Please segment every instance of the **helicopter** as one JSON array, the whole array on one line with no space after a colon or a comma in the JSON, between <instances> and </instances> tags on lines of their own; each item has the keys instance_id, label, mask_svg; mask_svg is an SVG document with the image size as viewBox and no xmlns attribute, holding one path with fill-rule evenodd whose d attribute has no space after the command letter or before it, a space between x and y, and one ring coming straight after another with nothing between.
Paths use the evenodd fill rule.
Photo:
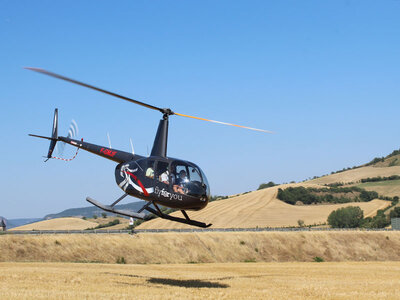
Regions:
<instances>
[{"instance_id":1,"label":"helicopter","mask_svg":"<svg viewBox=\"0 0 400 300\"><path fill-rule=\"evenodd\" d=\"M168 108L161 108L96 87L40 68L24 67L26 69L63 80L116 97L147 108L158 111L163 115L159 123L151 152L148 157L107 147L73 139L69 135L65 137L58 135L58 108L55 109L51 137L29 134L29 136L50 140L50 145L45 162L51 158L57 142L62 142L105 158L117 163L115 170L115 179L118 186L123 190L124 194L111 204L106 205L90 197L85 198L88 202L105 211L138 219L146 219L146 214L142 212L145 210L161 218L203 228L213 225L191 219L185 211L197 211L206 207L211 197L209 184L206 176L199 166L192 162L167 156L168 129L169 117L175 115L205 121L263 132L272 133L271 131L223 122L177 113ZM137 211L119 209L114 207L128 195L146 201L145 205ZM178 217L163 213L160 206L176 209L182 212L183 217Z\"/></svg>"}]
</instances>

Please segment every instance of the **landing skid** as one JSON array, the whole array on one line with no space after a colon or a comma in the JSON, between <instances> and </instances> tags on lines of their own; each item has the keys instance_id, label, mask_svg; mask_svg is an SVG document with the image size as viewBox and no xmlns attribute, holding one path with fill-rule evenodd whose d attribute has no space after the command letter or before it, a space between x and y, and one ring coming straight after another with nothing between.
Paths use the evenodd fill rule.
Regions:
<instances>
[{"instance_id":1,"label":"landing skid","mask_svg":"<svg viewBox=\"0 0 400 300\"><path fill-rule=\"evenodd\" d=\"M117 203L127 196L127 194L125 194L117 200L111 205L105 205L89 197L86 198L86 200L95 206L105 211L129 217L140 219L145 219L145 214L141 213L144 209L155 215L159 216L160 218L167 219L172 221L186 224L203 228L207 228L213 224L208 224L190 219L185 210L181 210L185 218L176 217L165 214L160 210L156 203L152 202L147 203L137 212L132 211L128 210L116 209L114 207ZM150 205L151 203L156 209L151 208Z\"/></svg>"},{"instance_id":2,"label":"landing skid","mask_svg":"<svg viewBox=\"0 0 400 300\"><path fill-rule=\"evenodd\" d=\"M155 210L149 207L147 207L146 210L164 219L167 219L172 221L186 224L203 228L207 228L211 226L213 224L208 224L201 222L189 219L189 218L184 210L181 210L185 217L186 218L181 218L172 216L165 214L162 213L159 209Z\"/></svg>"},{"instance_id":3,"label":"landing skid","mask_svg":"<svg viewBox=\"0 0 400 300\"><path fill-rule=\"evenodd\" d=\"M111 212L112 213L119 214L124 216L136 218L140 219L144 219L145 218L145 214L143 213L137 213L133 211L128 210L116 209L113 206L105 205L89 197L87 197L86 200L95 206L105 211Z\"/></svg>"}]
</instances>

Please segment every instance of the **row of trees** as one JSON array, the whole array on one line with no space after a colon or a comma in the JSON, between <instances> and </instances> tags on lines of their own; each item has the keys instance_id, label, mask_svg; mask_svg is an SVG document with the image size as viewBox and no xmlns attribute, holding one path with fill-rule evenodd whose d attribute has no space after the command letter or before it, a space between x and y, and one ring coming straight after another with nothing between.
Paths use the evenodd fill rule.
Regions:
<instances>
[{"instance_id":1,"label":"row of trees","mask_svg":"<svg viewBox=\"0 0 400 300\"><path fill-rule=\"evenodd\" d=\"M398 175L391 175L393 176L383 177L380 176L376 177L370 177L362 179L361 180L362 183L369 182L390 181L388 180L399 180L400 178L400 176Z\"/></svg>"},{"instance_id":2,"label":"row of trees","mask_svg":"<svg viewBox=\"0 0 400 300\"><path fill-rule=\"evenodd\" d=\"M379 197L377 193L373 191L367 191L363 189L356 187L349 187L341 188L343 187L323 188L320 189L316 188L294 187L290 187L285 189L278 189L278 193L277 198L289 204L295 205L297 201L301 201L304 204L331 203L365 202L370 201ZM343 196L343 194L349 194L349 196ZM341 194L337 195L334 194Z\"/></svg>"}]
</instances>

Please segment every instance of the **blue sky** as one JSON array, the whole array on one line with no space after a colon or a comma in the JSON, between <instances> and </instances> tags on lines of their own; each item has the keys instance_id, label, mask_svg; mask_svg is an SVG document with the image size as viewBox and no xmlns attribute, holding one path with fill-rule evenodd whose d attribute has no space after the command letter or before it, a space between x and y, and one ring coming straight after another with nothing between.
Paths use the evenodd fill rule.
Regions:
<instances>
[{"instance_id":1,"label":"blue sky","mask_svg":"<svg viewBox=\"0 0 400 300\"><path fill-rule=\"evenodd\" d=\"M106 145L108 131L114 148L129 151L131 137L137 153L144 154L151 148L160 115L156 112L77 86L22 69L23 66L41 67L160 107L169 107L178 112L275 131L271 135L178 117L171 117L168 155L194 161L205 171L211 184L212 194L232 194L256 189L260 183L269 181L280 182L296 181L363 163L399 148L400 42L400 1L118 1L4 1L0 2L0 64L1 133L0 214L8 218L37 217L71 207L86 206L85 196L90 196L103 202L111 202L122 194L114 179L115 163L82 151L75 160L69 163L54 160L44 163L41 156L47 154L48 142L27 137L28 133L50 135L53 110L59 107L60 133L66 134L71 118L79 124L80 134L86 141ZM73 156L74 149L64 154Z\"/></svg>"}]
</instances>

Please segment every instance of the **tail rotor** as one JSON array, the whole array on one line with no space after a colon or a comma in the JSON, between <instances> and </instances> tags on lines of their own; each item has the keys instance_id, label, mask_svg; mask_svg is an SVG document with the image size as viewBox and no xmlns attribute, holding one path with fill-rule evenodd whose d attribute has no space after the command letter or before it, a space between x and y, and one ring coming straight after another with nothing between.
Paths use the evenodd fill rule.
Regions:
<instances>
[{"instance_id":1,"label":"tail rotor","mask_svg":"<svg viewBox=\"0 0 400 300\"><path fill-rule=\"evenodd\" d=\"M75 138L79 133L79 129L77 124L75 120L73 118L69 127L67 138ZM64 142L62 142L58 144L58 152L60 156L63 154L65 147L66 143Z\"/></svg>"}]
</instances>

